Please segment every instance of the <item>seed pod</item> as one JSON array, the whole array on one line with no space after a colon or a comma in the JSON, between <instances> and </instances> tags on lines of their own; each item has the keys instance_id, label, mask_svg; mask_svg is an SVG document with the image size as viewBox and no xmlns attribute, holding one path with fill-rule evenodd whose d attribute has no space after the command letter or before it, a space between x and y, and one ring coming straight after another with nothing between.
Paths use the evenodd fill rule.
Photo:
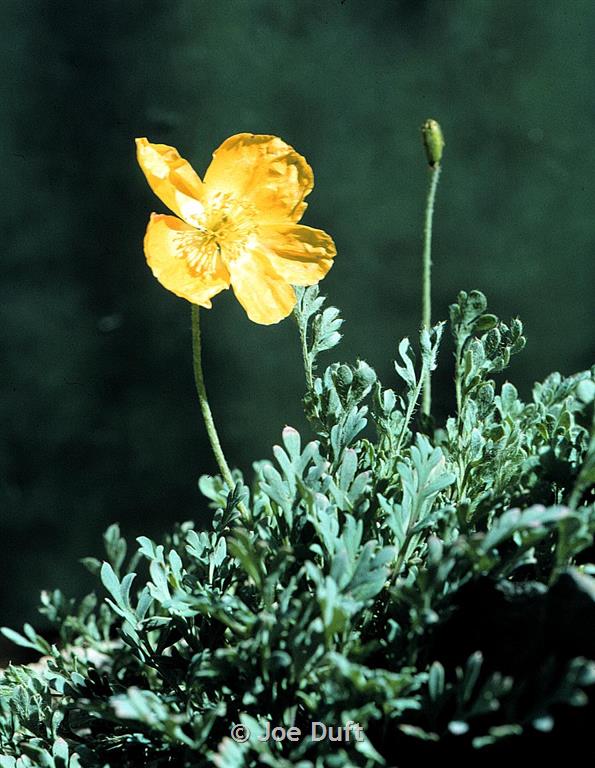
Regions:
<instances>
[{"instance_id":1,"label":"seed pod","mask_svg":"<svg viewBox=\"0 0 595 768\"><path fill-rule=\"evenodd\" d=\"M439 165L441 160L445 143L441 128L438 122L432 119L427 119L422 127L422 136L425 150L429 165L432 169Z\"/></svg>"}]
</instances>

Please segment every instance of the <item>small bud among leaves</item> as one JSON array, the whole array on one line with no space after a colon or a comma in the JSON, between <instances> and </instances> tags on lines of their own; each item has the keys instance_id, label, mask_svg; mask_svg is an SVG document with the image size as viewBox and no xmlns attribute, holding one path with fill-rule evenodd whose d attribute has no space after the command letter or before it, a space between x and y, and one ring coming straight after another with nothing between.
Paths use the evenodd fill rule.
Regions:
<instances>
[{"instance_id":1,"label":"small bud among leaves","mask_svg":"<svg viewBox=\"0 0 595 768\"><path fill-rule=\"evenodd\" d=\"M434 168L440 164L445 143L442 131L438 122L433 119L428 119L422 126L422 136L426 154L430 167Z\"/></svg>"}]
</instances>

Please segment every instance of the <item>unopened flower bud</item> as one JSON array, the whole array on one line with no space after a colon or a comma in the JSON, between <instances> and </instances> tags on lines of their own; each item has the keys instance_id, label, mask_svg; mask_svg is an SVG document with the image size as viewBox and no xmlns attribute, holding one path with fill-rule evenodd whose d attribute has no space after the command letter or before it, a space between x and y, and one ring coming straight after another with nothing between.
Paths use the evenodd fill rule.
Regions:
<instances>
[{"instance_id":1,"label":"unopened flower bud","mask_svg":"<svg viewBox=\"0 0 595 768\"><path fill-rule=\"evenodd\" d=\"M432 119L428 119L422 126L422 136L426 154L430 167L434 168L440 164L445 143L441 128L438 122Z\"/></svg>"}]
</instances>

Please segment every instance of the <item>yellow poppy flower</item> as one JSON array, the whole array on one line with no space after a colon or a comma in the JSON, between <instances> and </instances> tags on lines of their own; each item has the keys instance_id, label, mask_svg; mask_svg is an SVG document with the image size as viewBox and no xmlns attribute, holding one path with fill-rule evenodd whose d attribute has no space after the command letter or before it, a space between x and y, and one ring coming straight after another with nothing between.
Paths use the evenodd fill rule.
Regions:
<instances>
[{"instance_id":1,"label":"yellow poppy flower","mask_svg":"<svg viewBox=\"0 0 595 768\"><path fill-rule=\"evenodd\" d=\"M145 138L136 139L138 161L153 191L178 217L152 213L145 236L144 248L147 261L154 275L165 288L197 305L210 308L212 296L231 286L250 319L261 324L276 323L290 314L297 300L292 285L306 286L318 283L330 269L336 250L332 238L321 230L298 224L307 205L303 200L313 189L313 173L305 159L278 137L243 133L228 138L213 154L213 159L202 180L172 146L151 143Z\"/></svg>"}]
</instances>

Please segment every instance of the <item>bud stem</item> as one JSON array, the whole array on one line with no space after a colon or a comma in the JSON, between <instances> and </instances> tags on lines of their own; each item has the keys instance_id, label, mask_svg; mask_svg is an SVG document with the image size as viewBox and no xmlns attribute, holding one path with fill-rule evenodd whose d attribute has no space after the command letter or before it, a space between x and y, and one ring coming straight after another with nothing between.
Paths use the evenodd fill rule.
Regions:
<instances>
[{"instance_id":1,"label":"bud stem","mask_svg":"<svg viewBox=\"0 0 595 768\"><path fill-rule=\"evenodd\" d=\"M422 300L422 327L430 331L431 325L431 252L434 205L437 187L441 172L441 167L438 162L430 171L430 180L425 211L423 257ZM423 385L422 408L422 413L429 416L431 408L431 374L428 369L425 376Z\"/></svg>"}]
</instances>

